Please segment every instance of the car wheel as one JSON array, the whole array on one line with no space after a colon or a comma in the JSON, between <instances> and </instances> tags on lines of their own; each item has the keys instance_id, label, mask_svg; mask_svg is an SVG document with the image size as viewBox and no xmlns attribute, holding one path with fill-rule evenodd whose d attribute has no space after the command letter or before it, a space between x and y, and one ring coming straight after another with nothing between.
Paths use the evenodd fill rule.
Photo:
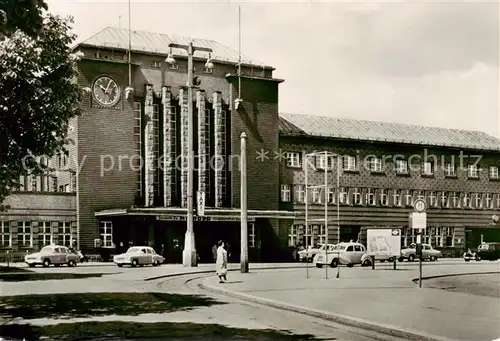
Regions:
<instances>
[{"instance_id":1,"label":"car wheel","mask_svg":"<svg viewBox=\"0 0 500 341\"><path fill-rule=\"evenodd\" d=\"M379 261L382 263L384 263L386 261L382 259L382 260Z\"/></svg>"},{"instance_id":2,"label":"car wheel","mask_svg":"<svg viewBox=\"0 0 500 341\"><path fill-rule=\"evenodd\" d=\"M431 256L430 259L431 262L433 262L437 260L438 259L434 256Z\"/></svg>"},{"instance_id":3,"label":"car wheel","mask_svg":"<svg viewBox=\"0 0 500 341\"><path fill-rule=\"evenodd\" d=\"M338 266L338 259L334 258L336 259L333 259L330 265L330 267L334 268Z\"/></svg>"},{"instance_id":4,"label":"car wheel","mask_svg":"<svg viewBox=\"0 0 500 341\"><path fill-rule=\"evenodd\" d=\"M355 265L351 263L346 265L348 266L347 267L351 268Z\"/></svg>"},{"instance_id":5,"label":"car wheel","mask_svg":"<svg viewBox=\"0 0 500 341\"><path fill-rule=\"evenodd\" d=\"M414 255L410 255L408 258L409 261L412 262L415 260L415 256Z\"/></svg>"},{"instance_id":6,"label":"car wheel","mask_svg":"<svg viewBox=\"0 0 500 341\"><path fill-rule=\"evenodd\" d=\"M366 267L371 266L371 261L370 261L367 259L363 261L362 266Z\"/></svg>"},{"instance_id":7,"label":"car wheel","mask_svg":"<svg viewBox=\"0 0 500 341\"><path fill-rule=\"evenodd\" d=\"M75 267L76 266L76 262L74 260L70 260L68 263L68 266L71 267Z\"/></svg>"},{"instance_id":8,"label":"car wheel","mask_svg":"<svg viewBox=\"0 0 500 341\"><path fill-rule=\"evenodd\" d=\"M34 268L35 266L35 264L30 264L28 265L30 268Z\"/></svg>"},{"instance_id":9,"label":"car wheel","mask_svg":"<svg viewBox=\"0 0 500 341\"><path fill-rule=\"evenodd\" d=\"M403 262L404 260L403 256L402 258L401 256L398 260L399 262Z\"/></svg>"},{"instance_id":10,"label":"car wheel","mask_svg":"<svg viewBox=\"0 0 500 341\"><path fill-rule=\"evenodd\" d=\"M44 259L43 262L43 267L49 267L51 263L49 259Z\"/></svg>"},{"instance_id":11,"label":"car wheel","mask_svg":"<svg viewBox=\"0 0 500 341\"><path fill-rule=\"evenodd\" d=\"M394 262L395 258L394 257L390 257L388 260L388 262L392 262L390 263Z\"/></svg>"},{"instance_id":12,"label":"car wheel","mask_svg":"<svg viewBox=\"0 0 500 341\"><path fill-rule=\"evenodd\" d=\"M136 259L135 258L132 262L132 267L134 267L138 266L138 260Z\"/></svg>"},{"instance_id":13,"label":"car wheel","mask_svg":"<svg viewBox=\"0 0 500 341\"><path fill-rule=\"evenodd\" d=\"M118 267L123 267L123 264L117 264Z\"/></svg>"},{"instance_id":14,"label":"car wheel","mask_svg":"<svg viewBox=\"0 0 500 341\"><path fill-rule=\"evenodd\" d=\"M470 262L470 259L465 259L465 262Z\"/></svg>"}]
</instances>

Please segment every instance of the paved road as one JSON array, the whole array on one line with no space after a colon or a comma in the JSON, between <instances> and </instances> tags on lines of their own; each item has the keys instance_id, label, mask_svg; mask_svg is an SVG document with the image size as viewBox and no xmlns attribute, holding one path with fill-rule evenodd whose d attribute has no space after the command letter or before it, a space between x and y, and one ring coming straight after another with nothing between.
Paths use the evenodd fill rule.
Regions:
<instances>
[{"instance_id":1,"label":"paved road","mask_svg":"<svg viewBox=\"0 0 500 341\"><path fill-rule=\"evenodd\" d=\"M500 296L500 274L484 274L480 275L476 274L474 275L467 275L444 277L430 279L423 281L423 286L427 287L446 290L454 292L459 292L482 296L491 297L498 299Z\"/></svg>"}]
</instances>

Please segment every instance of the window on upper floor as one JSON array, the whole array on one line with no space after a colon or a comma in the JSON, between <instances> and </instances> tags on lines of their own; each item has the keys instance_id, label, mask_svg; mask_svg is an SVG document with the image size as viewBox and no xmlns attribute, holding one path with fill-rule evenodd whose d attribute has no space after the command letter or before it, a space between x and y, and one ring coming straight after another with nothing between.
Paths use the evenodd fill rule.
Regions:
<instances>
[{"instance_id":1,"label":"window on upper floor","mask_svg":"<svg viewBox=\"0 0 500 341\"><path fill-rule=\"evenodd\" d=\"M396 160L396 164L395 162L396 168L396 173L399 174L408 174L408 161L406 160Z\"/></svg>"},{"instance_id":2,"label":"window on upper floor","mask_svg":"<svg viewBox=\"0 0 500 341\"><path fill-rule=\"evenodd\" d=\"M450 177L454 177L456 175L455 170L455 164L451 163L446 163L444 169L444 175Z\"/></svg>"},{"instance_id":3,"label":"window on upper floor","mask_svg":"<svg viewBox=\"0 0 500 341\"><path fill-rule=\"evenodd\" d=\"M312 195L312 203L315 204L320 204L321 202L321 193L320 188L316 187L314 187L311 189Z\"/></svg>"},{"instance_id":4,"label":"window on upper floor","mask_svg":"<svg viewBox=\"0 0 500 341\"><path fill-rule=\"evenodd\" d=\"M490 166L489 169L489 178L492 179L499 179L499 170L498 166Z\"/></svg>"},{"instance_id":5,"label":"window on upper floor","mask_svg":"<svg viewBox=\"0 0 500 341\"><path fill-rule=\"evenodd\" d=\"M349 200L348 191L346 188L342 187L338 189L340 190L339 191L338 196L339 204L349 204Z\"/></svg>"},{"instance_id":6,"label":"window on upper floor","mask_svg":"<svg viewBox=\"0 0 500 341\"><path fill-rule=\"evenodd\" d=\"M282 184L281 187L281 201L284 202L290 202L291 200L291 192L290 185L286 185Z\"/></svg>"},{"instance_id":7,"label":"window on upper floor","mask_svg":"<svg viewBox=\"0 0 500 341\"><path fill-rule=\"evenodd\" d=\"M393 190L393 205L396 206L401 206L402 204L402 191L398 189L394 189L396 190Z\"/></svg>"},{"instance_id":8,"label":"window on upper floor","mask_svg":"<svg viewBox=\"0 0 500 341\"><path fill-rule=\"evenodd\" d=\"M343 167L345 171L356 171L357 169L356 161L356 157L347 155L345 156L344 157L344 163Z\"/></svg>"},{"instance_id":9,"label":"window on upper floor","mask_svg":"<svg viewBox=\"0 0 500 341\"><path fill-rule=\"evenodd\" d=\"M444 191L442 191L440 199L442 209L443 208L449 208L449 193Z\"/></svg>"},{"instance_id":10,"label":"window on upper floor","mask_svg":"<svg viewBox=\"0 0 500 341\"><path fill-rule=\"evenodd\" d=\"M470 193L464 193L463 200L462 199L463 207L464 208L470 208L471 206L471 197Z\"/></svg>"},{"instance_id":11,"label":"window on upper floor","mask_svg":"<svg viewBox=\"0 0 500 341\"><path fill-rule=\"evenodd\" d=\"M368 188L366 192L366 204L371 206L375 206L376 205L375 190L371 188Z\"/></svg>"},{"instance_id":12,"label":"window on upper floor","mask_svg":"<svg viewBox=\"0 0 500 341\"><path fill-rule=\"evenodd\" d=\"M296 203L304 203L305 197L305 186L301 184L297 184L299 185L294 185L295 188L294 197Z\"/></svg>"},{"instance_id":13,"label":"window on upper floor","mask_svg":"<svg viewBox=\"0 0 500 341\"><path fill-rule=\"evenodd\" d=\"M382 172L382 161L380 158L373 156L372 156L368 158L365 166L367 166L369 172L378 173Z\"/></svg>"},{"instance_id":14,"label":"window on upper floor","mask_svg":"<svg viewBox=\"0 0 500 341\"><path fill-rule=\"evenodd\" d=\"M299 152L288 152L284 155L286 155L287 166L290 167L298 168L301 167L301 153Z\"/></svg>"},{"instance_id":15,"label":"window on upper floor","mask_svg":"<svg viewBox=\"0 0 500 341\"><path fill-rule=\"evenodd\" d=\"M386 189L381 189L380 192L380 196L379 194L380 200L380 205L383 206L388 206L389 203L388 198L388 190Z\"/></svg>"},{"instance_id":16,"label":"window on upper floor","mask_svg":"<svg viewBox=\"0 0 500 341\"><path fill-rule=\"evenodd\" d=\"M478 166L476 165L468 165L468 169L467 176L470 178L478 178L479 176Z\"/></svg>"},{"instance_id":17,"label":"window on upper floor","mask_svg":"<svg viewBox=\"0 0 500 341\"><path fill-rule=\"evenodd\" d=\"M429 194L429 206L432 207L436 207L438 203L437 197L437 193L434 191L430 191Z\"/></svg>"},{"instance_id":18,"label":"window on upper floor","mask_svg":"<svg viewBox=\"0 0 500 341\"><path fill-rule=\"evenodd\" d=\"M474 207L478 209L481 209L482 207L482 197L480 193L474 193L473 198Z\"/></svg>"},{"instance_id":19,"label":"window on upper floor","mask_svg":"<svg viewBox=\"0 0 500 341\"><path fill-rule=\"evenodd\" d=\"M328 187L327 196L327 202L330 204L334 204L336 203L335 198L336 197L335 188L330 186Z\"/></svg>"},{"instance_id":20,"label":"window on upper floor","mask_svg":"<svg viewBox=\"0 0 500 341\"><path fill-rule=\"evenodd\" d=\"M362 201L361 192L359 188L354 188L353 191L353 204L356 205L361 205L362 203Z\"/></svg>"},{"instance_id":21,"label":"window on upper floor","mask_svg":"<svg viewBox=\"0 0 500 341\"><path fill-rule=\"evenodd\" d=\"M427 162L423 162L422 167L422 174L428 176L430 176L434 174L434 166L432 162L426 161Z\"/></svg>"},{"instance_id":22,"label":"window on upper floor","mask_svg":"<svg viewBox=\"0 0 500 341\"><path fill-rule=\"evenodd\" d=\"M460 197L459 193L455 192L450 192L451 202L451 207L455 208L459 208L460 206Z\"/></svg>"},{"instance_id":23,"label":"window on upper floor","mask_svg":"<svg viewBox=\"0 0 500 341\"><path fill-rule=\"evenodd\" d=\"M485 195L484 193L485 208L489 209L493 209L493 202L491 193L486 193Z\"/></svg>"},{"instance_id":24,"label":"window on upper floor","mask_svg":"<svg viewBox=\"0 0 500 341\"><path fill-rule=\"evenodd\" d=\"M413 206L414 198L414 197L411 190L405 190L404 193L404 200L405 206Z\"/></svg>"}]
</instances>

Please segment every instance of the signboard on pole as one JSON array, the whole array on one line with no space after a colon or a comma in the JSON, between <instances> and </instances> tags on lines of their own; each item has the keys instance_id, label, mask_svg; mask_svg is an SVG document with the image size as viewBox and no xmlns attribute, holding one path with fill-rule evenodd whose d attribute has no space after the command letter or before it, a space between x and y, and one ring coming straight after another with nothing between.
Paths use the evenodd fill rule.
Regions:
<instances>
[{"instance_id":1,"label":"signboard on pole","mask_svg":"<svg viewBox=\"0 0 500 341\"><path fill-rule=\"evenodd\" d=\"M367 251L368 255L373 256L385 256L390 257L395 256L399 257L401 253L401 229L367 229Z\"/></svg>"},{"instance_id":2,"label":"signboard on pole","mask_svg":"<svg viewBox=\"0 0 500 341\"><path fill-rule=\"evenodd\" d=\"M427 224L426 219L427 217L425 211L424 213L413 212L410 216L410 224L412 229L422 230L425 229Z\"/></svg>"},{"instance_id":3,"label":"signboard on pole","mask_svg":"<svg viewBox=\"0 0 500 341\"><path fill-rule=\"evenodd\" d=\"M205 192L203 191L197 191L197 215L200 216L204 216L205 202Z\"/></svg>"}]
</instances>

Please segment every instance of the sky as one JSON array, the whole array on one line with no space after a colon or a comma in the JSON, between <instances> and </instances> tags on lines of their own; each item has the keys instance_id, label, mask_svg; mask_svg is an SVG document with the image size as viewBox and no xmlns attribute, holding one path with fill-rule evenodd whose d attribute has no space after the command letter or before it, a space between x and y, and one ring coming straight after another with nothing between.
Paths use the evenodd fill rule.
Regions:
<instances>
[{"instance_id":1,"label":"sky","mask_svg":"<svg viewBox=\"0 0 500 341\"><path fill-rule=\"evenodd\" d=\"M483 131L500 139L499 34L500 7L498 0L482 1L369 1L330 2L314 1L262 1L256 2L202 1L132 0L131 29L215 40L234 49L238 49L238 6L241 6L242 36L242 53L276 68L274 77L286 80L280 86L279 107L280 112L381 121ZM121 0L102 1L47 0L50 12L75 17L74 31L82 41L108 26L128 28L128 2Z\"/></svg>"}]
</instances>

